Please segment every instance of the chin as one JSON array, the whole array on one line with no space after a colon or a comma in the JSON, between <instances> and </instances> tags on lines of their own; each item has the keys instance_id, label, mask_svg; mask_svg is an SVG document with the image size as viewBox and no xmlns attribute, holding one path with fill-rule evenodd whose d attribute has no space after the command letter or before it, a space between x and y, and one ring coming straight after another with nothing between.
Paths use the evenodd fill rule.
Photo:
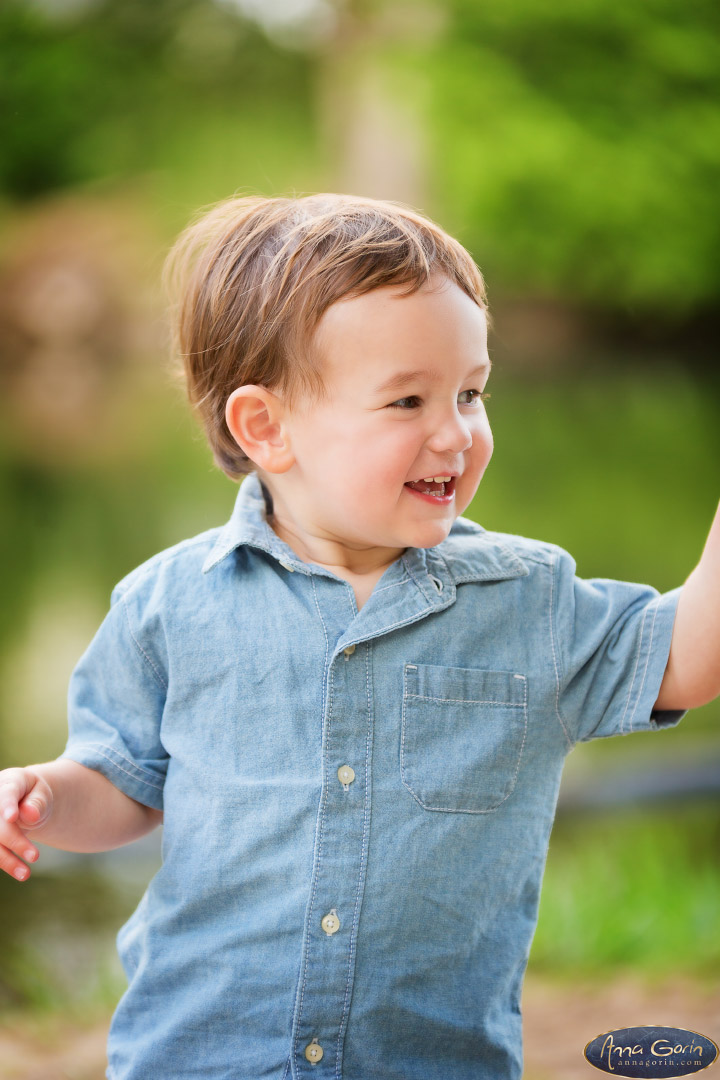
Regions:
<instances>
[{"instance_id":1,"label":"chin","mask_svg":"<svg viewBox=\"0 0 720 1080\"><path fill-rule=\"evenodd\" d=\"M408 543L412 546L419 548L426 548L433 547L445 540L449 534L454 521L437 521L439 522L429 523L414 530L414 538Z\"/></svg>"}]
</instances>

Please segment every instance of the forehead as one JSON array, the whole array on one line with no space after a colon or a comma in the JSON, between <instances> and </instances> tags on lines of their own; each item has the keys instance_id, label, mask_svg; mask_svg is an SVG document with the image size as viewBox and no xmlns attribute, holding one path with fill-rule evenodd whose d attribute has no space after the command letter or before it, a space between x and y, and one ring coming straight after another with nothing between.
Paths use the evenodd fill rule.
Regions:
<instances>
[{"instance_id":1,"label":"forehead","mask_svg":"<svg viewBox=\"0 0 720 1080\"><path fill-rule=\"evenodd\" d=\"M438 378L451 360L477 364L487 359L487 324L484 310L455 283L445 277L408 295L403 295L406 285L385 286L353 298L338 301L325 312L316 330L315 342L326 377L338 379L360 375L365 383L370 375L379 383L383 377L390 380L403 371L434 371Z\"/></svg>"}]
</instances>

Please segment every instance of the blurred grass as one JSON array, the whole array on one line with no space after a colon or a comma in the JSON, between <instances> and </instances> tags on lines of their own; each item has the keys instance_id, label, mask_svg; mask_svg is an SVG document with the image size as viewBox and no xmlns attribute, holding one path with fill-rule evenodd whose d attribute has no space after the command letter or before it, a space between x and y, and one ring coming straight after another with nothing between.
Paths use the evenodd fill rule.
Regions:
<instances>
[{"instance_id":1,"label":"blurred grass","mask_svg":"<svg viewBox=\"0 0 720 1080\"><path fill-rule=\"evenodd\" d=\"M574 979L586 976L608 977L631 972L654 978L679 974L715 981L720 964L720 864L716 855L720 838L720 804L704 800L699 804L649 810L625 809L599 815L559 816L554 827L540 904L539 920L527 971Z\"/></svg>"}]
</instances>

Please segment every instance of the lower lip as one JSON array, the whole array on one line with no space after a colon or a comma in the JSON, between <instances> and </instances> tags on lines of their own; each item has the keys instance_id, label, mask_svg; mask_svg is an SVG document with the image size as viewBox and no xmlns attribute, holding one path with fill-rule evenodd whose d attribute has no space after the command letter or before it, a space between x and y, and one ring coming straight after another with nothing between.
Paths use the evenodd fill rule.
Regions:
<instances>
[{"instance_id":1,"label":"lower lip","mask_svg":"<svg viewBox=\"0 0 720 1080\"><path fill-rule=\"evenodd\" d=\"M445 494L442 496L430 495L405 485L406 490L412 495L428 503L443 506L448 506L453 502L456 482L456 478L454 476L445 486Z\"/></svg>"}]
</instances>

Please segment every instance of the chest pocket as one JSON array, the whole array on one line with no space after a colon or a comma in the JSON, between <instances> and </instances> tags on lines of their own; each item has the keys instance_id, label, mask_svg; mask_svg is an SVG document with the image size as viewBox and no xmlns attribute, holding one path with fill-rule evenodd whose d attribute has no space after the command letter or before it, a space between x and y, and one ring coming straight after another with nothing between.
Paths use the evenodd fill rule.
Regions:
<instances>
[{"instance_id":1,"label":"chest pocket","mask_svg":"<svg viewBox=\"0 0 720 1080\"><path fill-rule=\"evenodd\" d=\"M401 780L414 798L427 810L475 813L484 813L496 809L512 792L516 783L527 731L527 681L524 675L508 672L408 663L404 667L404 684L400 757Z\"/></svg>"}]
</instances>

